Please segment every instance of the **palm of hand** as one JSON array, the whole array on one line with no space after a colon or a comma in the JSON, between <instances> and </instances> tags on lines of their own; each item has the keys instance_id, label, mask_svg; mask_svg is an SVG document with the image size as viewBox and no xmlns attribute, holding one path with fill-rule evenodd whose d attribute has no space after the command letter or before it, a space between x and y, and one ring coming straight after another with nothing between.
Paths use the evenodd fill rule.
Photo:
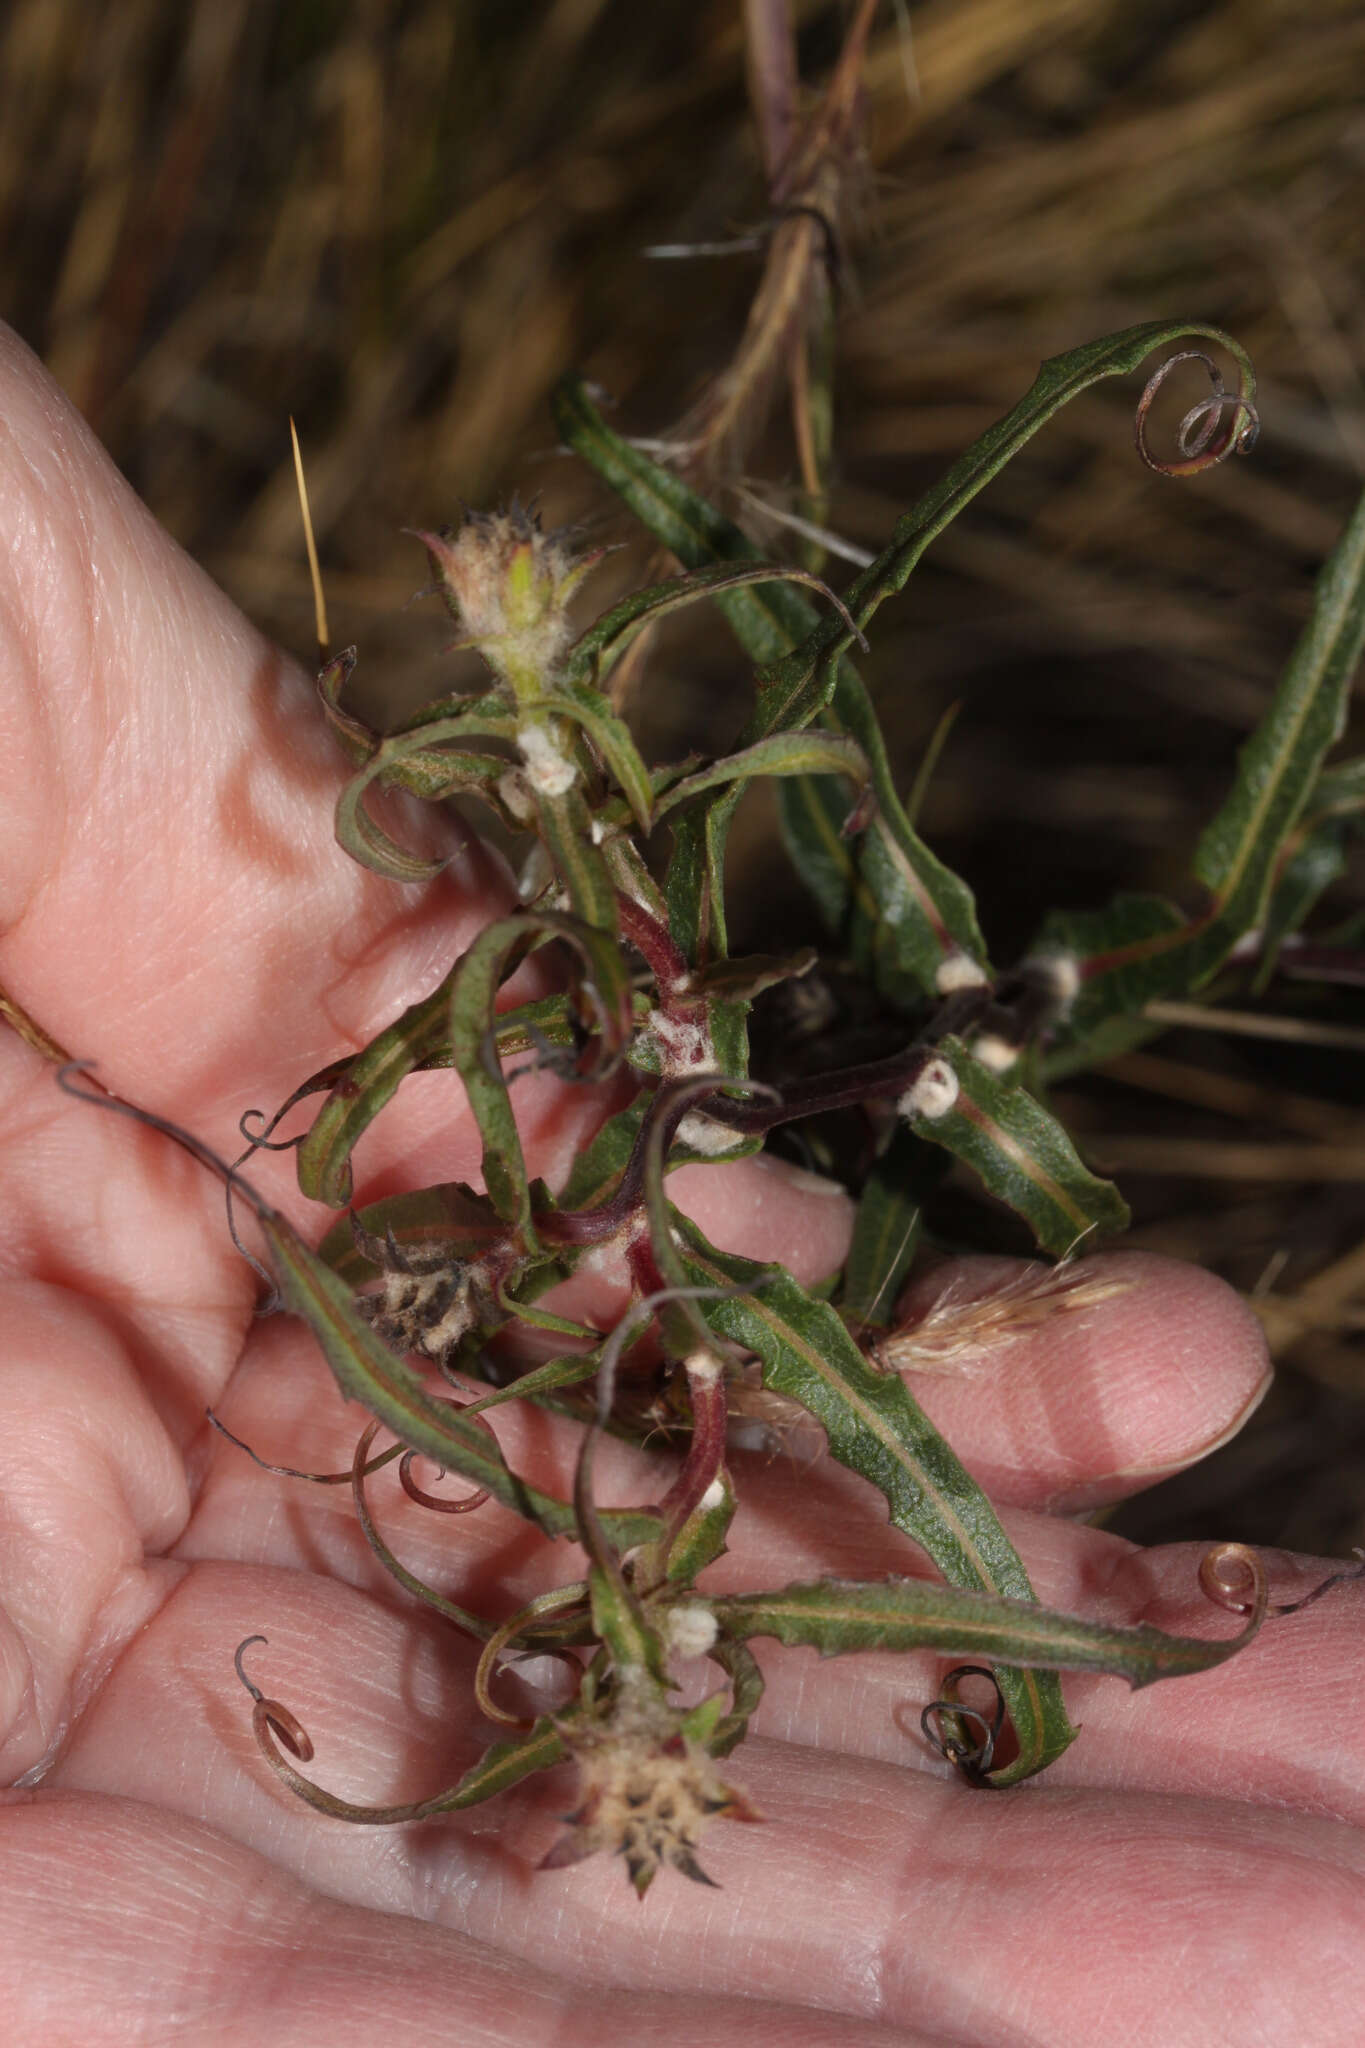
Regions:
<instances>
[{"instance_id":1,"label":"palm of hand","mask_svg":"<svg viewBox=\"0 0 1365 2048\"><path fill-rule=\"evenodd\" d=\"M453 1781L482 1746L468 1707L469 1656L377 1573L340 1490L289 1488L205 1431L208 1403L268 1456L323 1470L346 1465L358 1427L299 1325L251 1320L255 1282L227 1244L218 1190L163 1141L60 1098L39 1055L8 1033L0 1041L6 1200L0 1429L0 1731L5 1883L0 1903L0 2008L13 2043L370 2042L381 2012L411 2043L559 2041L885 2043L1348 2042L1358 2039L1365 1760L1352 1677L1362 1594L1348 1587L1217 1672L1132 1697L1116 1681L1067 1681L1082 1740L1042 1783L997 1801L952 1784L907 1732L941 1665L880 1656L831 1663L763 1645L769 1693L731 1774L769 1819L707 1841L714 1891L663 1878L642 1911L614 1866L536 1874L567 1796L560 1773L455 1820L388 1833L321 1820L278 1790L254 1755L232 1647L262 1629L253 1672L307 1723L327 1786L360 1802L411 1799ZM3 348L5 798L0 813L0 984L113 1086L232 1150L235 1123L428 989L505 885L473 851L419 898L361 873L331 843L337 765L305 685L153 527L24 351ZM1264 1384L1259 1340L1232 1296L1200 1275L1133 1256L1129 1290L984 1364L969 1385L928 1381L922 1400L998 1498L1044 1602L1198 1633L1211 1631L1188 1550L1150 1554L1044 1511L1111 1498L1196 1455L1238 1421ZM781 1461L746 1474L733 1545L708 1584L916 1570L915 1555L849 1473ZM410 1567L464 1603L501 1615L543 1586L544 1549L492 1504L451 1529L375 1483L384 1530ZM693 1172L689 1203L715 1238L813 1276L840 1258L848 1206L757 1164ZM478 1148L448 1075L410 1081L364 1160L369 1188L475 1173ZM561 1170L595 1106L536 1082L519 1095L535 1171ZM498 1423L511 1463L563 1492L573 1447L544 1417ZM607 1499L650 1498L659 1469L624 1454L601 1474ZM1289 1594L1315 1573L1271 1559ZM286 1209L288 1173L260 1174Z\"/></svg>"}]
</instances>

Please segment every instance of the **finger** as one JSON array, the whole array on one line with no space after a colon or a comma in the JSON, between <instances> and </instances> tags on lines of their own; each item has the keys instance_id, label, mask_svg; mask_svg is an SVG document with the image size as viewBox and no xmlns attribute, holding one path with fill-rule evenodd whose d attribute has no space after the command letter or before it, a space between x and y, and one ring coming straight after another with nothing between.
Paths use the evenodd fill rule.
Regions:
<instances>
[{"instance_id":1,"label":"finger","mask_svg":"<svg viewBox=\"0 0 1365 2048\"><path fill-rule=\"evenodd\" d=\"M287 2042L291 2048L370 2048L379 2029L391 2030L409 2048L508 2048L552 2039L558 2048L592 2048L605 2039L663 2048L695 2034L721 2048L768 2048L778 2040L798 2048L935 2048L928 2035L747 1998L691 1996L566 1983L542 1957L517 1961L458 1931L343 1905L322 1897L221 1835L130 1801L35 1794L0 1815L8 1882L0 1901L0 1996L10 2048L50 2048L79 2040L82 2048L114 2048L168 2038L166 2028L200 2048L239 2048L246 2042Z\"/></svg>"},{"instance_id":2,"label":"finger","mask_svg":"<svg viewBox=\"0 0 1365 2048\"><path fill-rule=\"evenodd\" d=\"M791 2002L990 2043L1011 2037L1092 2048L1117 2009L1162 2014L1163 2048L1220 2043L1234 2007L1248 2039L1302 2039L1342 2048L1357 2038L1365 1842L1341 1822L1220 1800L1038 1787L1016 1796L977 1795L924 1773L757 1739L724 1769L768 1817L765 1827L718 1826L702 1841L702 1862L723 1889L708 1891L662 1874L668 1893L639 1909L617 1862L600 1857L569 1872L534 1874L575 1794L564 1769L532 1778L493 1806L422 1827L379 1830L326 1821L260 1778L250 1758L228 1640L270 1612L272 1636L255 1676L303 1719L318 1749L310 1774L345 1799L418 1797L460 1774L473 1733L459 1719L455 1657L358 1594L289 1574L199 1566L128 1651L53 1777L61 1786L155 1800L267 1851L293 1873L351 1903L423 1916L541 1965L546 1940L536 1905L554 1913L554 1966L572 1981Z\"/></svg>"}]
</instances>

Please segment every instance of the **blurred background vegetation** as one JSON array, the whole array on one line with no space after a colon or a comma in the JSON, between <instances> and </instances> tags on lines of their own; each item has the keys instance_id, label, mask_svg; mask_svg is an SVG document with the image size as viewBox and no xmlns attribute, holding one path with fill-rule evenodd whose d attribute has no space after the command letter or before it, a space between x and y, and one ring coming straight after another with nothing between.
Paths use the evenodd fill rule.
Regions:
<instances>
[{"instance_id":1,"label":"blurred background vegetation","mask_svg":"<svg viewBox=\"0 0 1365 2048\"><path fill-rule=\"evenodd\" d=\"M425 566L404 525L437 525L519 488L594 540L631 540L595 482L556 452L546 396L563 369L580 367L613 394L622 430L654 437L673 427L733 355L760 273L769 199L747 101L740 0L118 0L9 0L0 29L0 308L61 379L158 516L250 614L308 663L315 650L285 420L300 424L336 644L359 642L361 683L409 702L455 687L433 606L406 608ZM1015 957L1050 906L1096 907L1120 886L1180 894L1192 845L1307 613L1312 582L1365 474L1365 16L1355 0L887 0L870 38L859 172L839 276L836 460L827 525L855 547L877 548L902 507L1027 386L1041 357L1149 317L1190 315L1234 331L1258 364L1263 430L1255 455L1179 485L1154 477L1132 452L1132 394L1107 385L1072 405L933 548L904 599L881 615L868 673L907 785L947 707L961 707L920 813L926 837L975 884L995 956ZM1232 1535L1334 1551L1365 1540L1365 1034L1358 995L1279 981L1264 1005L1286 1036L1180 1029L1058 1090L1057 1106L1135 1206L1134 1242L1206 1263L1256 1299L1283 1370L1269 1402L1237 1443L1112 1519L1141 1537ZM742 719L746 672L719 626L689 612L633 680L629 710L648 752L720 746ZM740 814L731 869L740 943L812 936L760 791ZM795 453L779 422L757 437L726 484L732 512L791 498ZM835 64L851 8L796 0L802 75L813 92ZM598 572L602 603L645 571L650 551L636 539ZM751 248L682 260L646 256L650 246L739 241ZM1361 905L1359 866L1328 897L1328 925Z\"/></svg>"}]
</instances>

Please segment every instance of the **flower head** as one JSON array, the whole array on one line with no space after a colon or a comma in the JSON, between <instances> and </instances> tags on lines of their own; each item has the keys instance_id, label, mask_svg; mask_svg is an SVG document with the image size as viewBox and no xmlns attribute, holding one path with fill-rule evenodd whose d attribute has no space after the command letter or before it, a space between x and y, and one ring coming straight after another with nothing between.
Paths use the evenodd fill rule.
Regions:
<instances>
[{"instance_id":1,"label":"flower head","mask_svg":"<svg viewBox=\"0 0 1365 2048\"><path fill-rule=\"evenodd\" d=\"M515 501L507 511L467 514L459 529L416 533L428 552L436 583L447 606L466 634L462 644L476 646L494 671L522 694L543 695L574 636L567 609L570 596L601 556L601 551L575 559L562 533L544 534L535 515Z\"/></svg>"}]
</instances>

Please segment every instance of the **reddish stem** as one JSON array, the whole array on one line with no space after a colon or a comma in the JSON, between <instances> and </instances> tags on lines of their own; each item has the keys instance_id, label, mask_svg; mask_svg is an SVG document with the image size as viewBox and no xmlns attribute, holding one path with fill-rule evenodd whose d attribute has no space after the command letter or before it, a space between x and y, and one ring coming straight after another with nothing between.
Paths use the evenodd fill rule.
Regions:
<instances>
[{"instance_id":1,"label":"reddish stem","mask_svg":"<svg viewBox=\"0 0 1365 2048\"><path fill-rule=\"evenodd\" d=\"M686 958L664 925L634 898L622 891L617 891L617 908L622 935L643 957L655 978L661 1001L665 1007L683 991L689 980L690 970Z\"/></svg>"},{"instance_id":2,"label":"reddish stem","mask_svg":"<svg viewBox=\"0 0 1365 2048\"><path fill-rule=\"evenodd\" d=\"M713 1354L701 1353L684 1364L694 1424L687 1456L675 1482L658 1506L665 1523L664 1553L672 1539L693 1514L710 1486L720 1477L724 1467L727 1432L727 1391L719 1360Z\"/></svg>"}]
</instances>

